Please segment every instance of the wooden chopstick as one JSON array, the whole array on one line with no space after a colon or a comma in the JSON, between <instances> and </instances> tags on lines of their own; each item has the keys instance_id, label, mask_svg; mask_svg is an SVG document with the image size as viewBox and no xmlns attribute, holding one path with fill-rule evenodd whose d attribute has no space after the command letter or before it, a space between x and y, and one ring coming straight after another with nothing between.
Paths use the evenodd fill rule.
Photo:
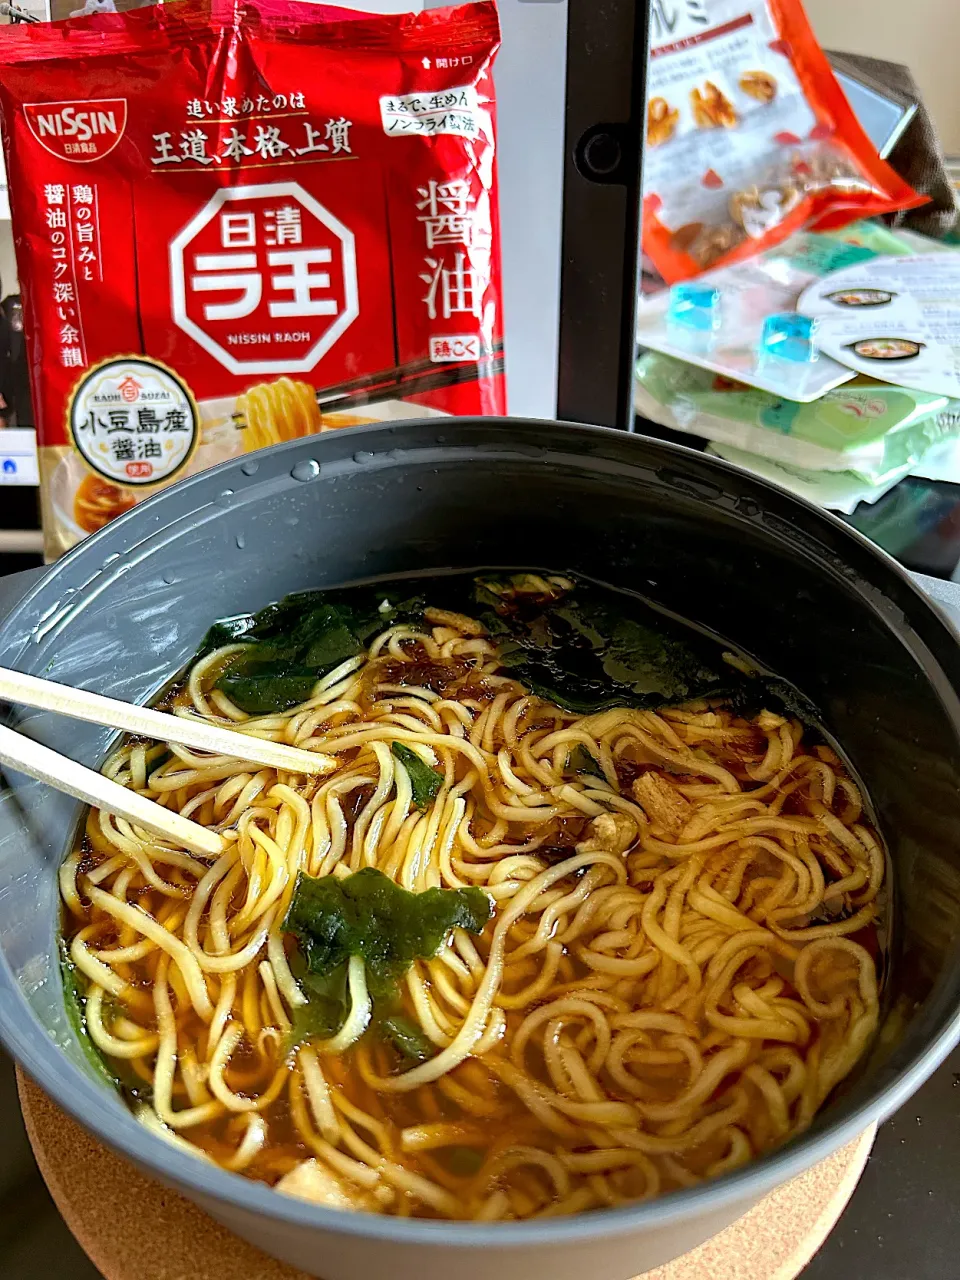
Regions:
<instances>
[{"instance_id":1,"label":"wooden chopstick","mask_svg":"<svg viewBox=\"0 0 960 1280\"><path fill-rule=\"evenodd\" d=\"M336 761L328 755L307 751L212 724L197 717L184 717L130 704L97 694L0 667L0 700L64 714L73 718L118 729L135 735L178 744L214 754L227 756L284 771L309 774L327 774L336 768Z\"/></svg>"},{"instance_id":2,"label":"wooden chopstick","mask_svg":"<svg viewBox=\"0 0 960 1280\"><path fill-rule=\"evenodd\" d=\"M221 856L227 843L220 834L180 815L25 736L4 725L0 725L0 763L48 784L58 790L125 819L190 851L208 857Z\"/></svg>"}]
</instances>

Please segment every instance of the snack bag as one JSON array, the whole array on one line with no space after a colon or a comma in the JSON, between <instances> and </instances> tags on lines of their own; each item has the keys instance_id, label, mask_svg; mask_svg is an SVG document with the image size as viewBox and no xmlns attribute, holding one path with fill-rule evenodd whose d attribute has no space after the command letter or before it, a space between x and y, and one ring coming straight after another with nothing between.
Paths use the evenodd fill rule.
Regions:
<instances>
[{"instance_id":1,"label":"snack bag","mask_svg":"<svg viewBox=\"0 0 960 1280\"><path fill-rule=\"evenodd\" d=\"M644 166L644 250L663 278L672 283L764 251L804 227L825 231L869 215L915 207L925 201L882 160L857 120L810 28L800 0L651 0L647 127Z\"/></svg>"},{"instance_id":2,"label":"snack bag","mask_svg":"<svg viewBox=\"0 0 960 1280\"><path fill-rule=\"evenodd\" d=\"M284 0L185 0L177 3L49 25L8 28L0 45L0 100L37 423L46 550L51 558L163 485L236 455L321 430L387 418L505 412L492 64L500 40L496 7L486 2L416 15L375 16Z\"/></svg>"}]
</instances>

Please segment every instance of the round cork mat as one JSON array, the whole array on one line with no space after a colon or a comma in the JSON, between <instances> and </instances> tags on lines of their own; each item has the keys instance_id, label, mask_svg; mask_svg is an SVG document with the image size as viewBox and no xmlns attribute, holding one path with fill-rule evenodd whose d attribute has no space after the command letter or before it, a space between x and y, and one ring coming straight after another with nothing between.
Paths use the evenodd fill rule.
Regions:
<instances>
[{"instance_id":1,"label":"round cork mat","mask_svg":"<svg viewBox=\"0 0 960 1280\"><path fill-rule=\"evenodd\" d=\"M268 1280L309 1280L306 1274L272 1259L236 1237L186 1199L152 1181L100 1143L56 1106L28 1077L18 1070L19 1095L27 1130L41 1172L64 1220L106 1280ZM736 1223L683 1257L645 1274L645 1280L795 1280L829 1234L856 1188L874 1141L873 1128L838 1153L769 1195ZM143 1232L143 1222L151 1223L150 1232Z\"/></svg>"}]
</instances>

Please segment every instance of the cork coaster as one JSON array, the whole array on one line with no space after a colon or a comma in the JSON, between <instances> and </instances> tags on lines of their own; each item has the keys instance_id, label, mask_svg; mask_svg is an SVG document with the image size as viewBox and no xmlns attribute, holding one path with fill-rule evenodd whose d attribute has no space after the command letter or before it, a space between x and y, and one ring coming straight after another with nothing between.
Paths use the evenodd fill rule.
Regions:
<instances>
[{"instance_id":1,"label":"cork coaster","mask_svg":"<svg viewBox=\"0 0 960 1280\"><path fill-rule=\"evenodd\" d=\"M64 1220L106 1280L279 1280L309 1280L306 1274L272 1259L236 1237L186 1199L152 1181L92 1137L57 1107L26 1075L17 1070L19 1094L27 1130L41 1172ZM770 1194L736 1223L683 1257L645 1274L645 1280L795 1280L829 1234L856 1188L874 1141L873 1128L834 1156Z\"/></svg>"}]
</instances>

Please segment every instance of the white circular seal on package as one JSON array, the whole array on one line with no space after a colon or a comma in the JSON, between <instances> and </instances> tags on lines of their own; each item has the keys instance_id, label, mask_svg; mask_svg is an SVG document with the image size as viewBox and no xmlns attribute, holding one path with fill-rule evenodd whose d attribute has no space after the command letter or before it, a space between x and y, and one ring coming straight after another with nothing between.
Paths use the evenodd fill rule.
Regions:
<instances>
[{"instance_id":1,"label":"white circular seal on package","mask_svg":"<svg viewBox=\"0 0 960 1280\"><path fill-rule=\"evenodd\" d=\"M69 401L67 419L72 442L88 466L103 478L128 488L147 487L169 481L185 468L199 443L200 417L196 402L186 383L165 365L147 358L130 356L109 359L89 369L76 386Z\"/></svg>"}]
</instances>

